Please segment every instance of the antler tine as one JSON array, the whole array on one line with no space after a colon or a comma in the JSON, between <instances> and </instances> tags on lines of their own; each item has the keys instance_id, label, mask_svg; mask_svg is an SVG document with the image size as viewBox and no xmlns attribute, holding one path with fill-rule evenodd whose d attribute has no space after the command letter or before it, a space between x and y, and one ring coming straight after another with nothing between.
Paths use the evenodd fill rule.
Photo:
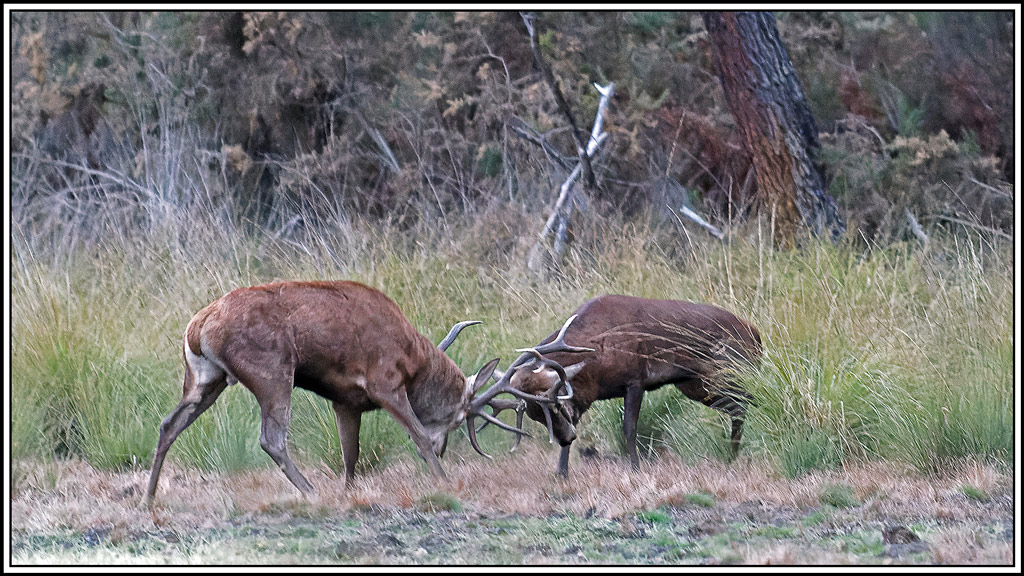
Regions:
<instances>
[{"instance_id":1,"label":"antler tine","mask_svg":"<svg viewBox=\"0 0 1024 576\"><path fill-rule=\"evenodd\" d=\"M555 443L553 423L549 405L556 404L555 394L562 384L568 386L564 370L561 366L552 361L543 359L545 363L550 363L560 376L560 382L553 387L549 392L542 396L530 394L508 387L513 372L522 365L523 357L528 358L533 353L526 353L510 367L499 381L486 392L474 399L467 421L471 429L470 434L471 443L475 441L475 434L489 422L498 425L504 429L529 436L529 434L521 430L525 405L524 400L532 401L538 404L544 414L549 435L549 442ZM517 428L513 429L493 416L500 411L509 407L493 397L502 393L509 393L520 399L517 409ZM472 429L471 419L476 416L483 417L486 423L476 430ZM486 413L483 408L490 405L494 411L493 414ZM518 436L513 450L518 446L522 436ZM477 446L473 447L483 455L488 456ZM563 398L570 398L573 392L569 386L569 395Z\"/></svg>"},{"instance_id":2,"label":"antler tine","mask_svg":"<svg viewBox=\"0 0 1024 576\"><path fill-rule=\"evenodd\" d=\"M512 450L514 450L519 444L523 435L532 437L532 435L522 430L522 414L525 409L525 403L521 403L523 404L521 408L517 407L517 426L513 427L496 418L497 413L510 406L503 406L496 408L491 415L481 410L471 414L467 415L466 422L471 443L474 449L480 454L490 459L492 457L485 453L480 447L476 437L476 434L490 423L492 423L505 430L510 431L516 434L516 440ZM478 415L486 421L478 428L474 428L473 421Z\"/></svg>"},{"instance_id":3,"label":"antler tine","mask_svg":"<svg viewBox=\"0 0 1024 576\"><path fill-rule=\"evenodd\" d=\"M515 410L516 412L516 427L522 430L522 425L526 407L525 402L519 401ZM522 436L517 435L514 445L510 450L510 452L515 451L520 444Z\"/></svg>"},{"instance_id":4,"label":"antler tine","mask_svg":"<svg viewBox=\"0 0 1024 576\"><path fill-rule=\"evenodd\" d=\"M542 396L530 394L513 388L508 387L508 382L504 381L494 385L488 391L474 399L473 404L474 408L480 408L473 411L476 412L493 402L493 397L501 393L509 393L521 399L536 402L542 404L549 404L554 403L555 399L548 396Z\"/></svg>"},{"instance_id":5,"label":"antler tine","mask_svg":"<svg viewBox=\"0 0 1024 576\"><path fill-rule=\"evenodd\" d=\"M466 422L470 441L473 448L480 454L488 459L492 459L492 457L481 449L476 438L476 430L473 425L474 415L471 414L466 416Z\"/></svg>"},{"instance_id":6,"label":"antler tine","mask_svg":"<svg viewBox=\"0 0 1024 576\"><path fill-rule=\"evenodd\" d=\"M567 379L563 379L564 385L566 389L567 393L565 396L557 396L557 400L569 400L574 396L574 392L571 385Z\"/></svg>"},{"instance_id":7,"label":"antler tine","mask_svg":"<svg viewBox=\"0 0 1024 576\"><path fill-rule=\"evenodd\" d=\"M559 382L554 385L548 392L547 395L555 396L557 400L567 400L572 398L574 393L564 369L559 363L545 358L544 364L556 371L559 377ZM564 385L568 393L564 396L558 395L558 390Z\"/></svg>"},{"instance_id":8,"label":"antler tine","mask_svg":"<svg viewBox=\"0 0 1024 576\"><path fill-rule=\"evenodd\" d=\"M568 318L559 331L554 340L548 343L537 346L535 349L540 354L547 354L553 352L592 352L595 350L591 348L572 346L566 344L564 338L566 332L571 324L578 317L575 314Z\"/></svg>"},{"instance_id":9,"label":"antler tine","mask_svg":"<svg viewBox=\"0 0 1024 576\"><path fill-rule=\"evenodd\" d=\"M445 351L451 345L462 330L466 327L483 323L480 321L463 321L454 325L444 339L438 344L438 348L442 351Z\"/></svg>"},{"instance_id":10,"label":"antler tine","mask_svg":"<svg viewBox=\"0 0 1024 576\"><path fill-rule=\"evenodd\" d=\"M476 428L476 432L478 432L484 428L487 424L492 423L503 429L517 434L517 436L532 436L528 433L516 427L507 424L498 419L493 415L482 412L472 417L481 416L486 422L478 428Z\"/></svg>"},{"instance_id":11,"label":"antler tine","mask_svg":"<svg viewBox=\"0 0 1024 576\"><path fill-rule=\"evenodd\" d=\"M515 372L524 362L530 358L530 354L522 354L501 376L496 383L484 392L474 398L471 405L471 413L478 413L484 406L488 405L493 398L499 394L507 392L517 395L521 394L509 387L510 380ZM542 398L530 395L526 395L525 399L542 402L549 401Z\"/></svg>"},{"instance_id":12,"label":"antler tine","mask_svg":"<svg viewBox=\"0 0 1024 576\"><path fill-rule=\"evenodd\" d=\"M496 399L491 400L489 404L492 409L491 416L496 418L499 413L507 409L514 409L516 413L516 429L522 429L522 424L526 406L525 401L521 400ZM510 452L515 450L519 445L523 436L517 433L515 442ZM491 421L485 418L485 422L479 427L474 432L478 433L489 425ZM524 432L524 434L529 436L529 434Z\"/></svg>"},{"instance_id":13,"label":"antler tine","mask_svg":"<svg viewBox=\"0 0 1024 576\"><path fill-rule=\"evenodd\" d=\"M558 372L567 389L567 395L556 397L561 401L572 397L572 389L565 378L564 369L556 362L543 358L543 354L559 351L576 352L593 352L592 348L572 346L566 344L564 339L566 332L577 316L575 314L568 318L552 341L537 347L517 350L521 354L489 389L474 398L471 407L471 413L478 413L498 394L508 392L521 399L537 402L543 405L555 402L556 399L532 395L510 388L509 384L512 376L516 370L532 357L550 366Z\"/></svg>"},{"instance_id":14,"label":"antler tine","mask_svg":"<svg viewBox=\"0 0 1024 576\"><path fill-rule=\"evenodd\" d=\"M564 385L567 390L567 395L563 396L557 396L557 400L567 400L572 398L574 393L570 383L569 383L564 369L559 362L543 357L542 353L535 348L517 349L525 355L533 356L540 365L534 371L540 371L544 365L554 370L558 374L560 381L548 393L550 394L556 391Z\"/></svg>"},{"instance_id":15,"label":"antler tine","mask_svg":"<svg viewBox=\"0 0 1024 576\"><path fill-rule=\"evenodd\" d=\"M545 360L541 352L540 352L535 348L523 348L521 349L516 349L516 352L522 353L519 360L527 359L532 356L536 360L542 362Z\"/></svg>"},{"instance_id":16,"label":"antler tine","mask_svg":"<svg viewBox=\"0 0 1024 576\"><path fill-rule=\"evenodd\" d=\"M539 404L545 417L546 425L549 432L549 443L555 443L555 439L554 432L553 422L549 406L545 403Z\"/></svg>"},{"instance_id":17,"label":"antler tine","mask_svg":"<svg viewBox=\"0 0 1024 576\"><path fill-rule=\"evenodd\" d=\"M566 344L564 340L565 333L572 322L576 319L577 315L573 315L565 322L553 341L545 344L530 348L515 349L522 354L510 366L505 372L495 369L490 377L496 381L500 381L506 373L523 364L524 362L532 357L541 361L550 361L543 358L543 354L559 351L576 352L594 352L593 348L571 346ZM482 383L477 383L478 386L482 386Z\"/></svg>"},{"instance_id":18,"label":"antler tine","mask_svg":"<svg viewBox=\"0 0 1024 576\"><path fill-rule=\"evenodd\" d=\"M507 409L514 409L518 413L525 411L526 402L522 400L492 399L488 405L493 409L490 415L495 417L500 413ZM478 433L490 423L485 421L481 426L476 429ZM521 426L516 427L521 428Z\"/></svg>"},{"instance_id":19,"label":"antler tine","mask_svg":"<svg viewBox=\"0 0 1024 576\"><path fill-rule=\"evenodd\" d=\"M479 416L485 420L485 424L480 427L481 431L487 423L493 423L506 430L512 431L517 434L517 446L523 435L531 436L529 434L521 430L522 420L521 416L517 417L517 427L513 428L497 419L493 414L489 414L483 410L489 405L494 409L494 397L502 393L508 392L518 396L524 394L509 387L510 381L516 370L529 356L524 354L511 365L500 377L497 382L484 392L478 395L473 399L467 412L466 421L472 446L480 454L488 458L492 458L480 448L476 438L477 429L472 425L475 417ZM550 399L526 394L524 399L530 399L540 402L550 402ZM477 384L477 389L482 386L482 382Z\"/></svg>"}]
</instances>

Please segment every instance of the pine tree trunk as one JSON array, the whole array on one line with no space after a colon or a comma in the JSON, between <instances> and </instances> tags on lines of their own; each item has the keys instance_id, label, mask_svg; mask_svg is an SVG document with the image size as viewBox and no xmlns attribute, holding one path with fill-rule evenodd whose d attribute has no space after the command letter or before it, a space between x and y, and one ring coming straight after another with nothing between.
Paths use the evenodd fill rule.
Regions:
<instances>
[{"instance_id":1,"label":"pine tree trunk","mask_svg":"<svg viewBox=\"0 0 1024 576\"><path fill-rule=\"evenodd\" d=\"M845 227L835 202L824 189L822 175L816 161L819 148L816 125L787 51L779 37L774 16L771 12L704 12L702 16L712 44L717 71L730 108L754 164L761 208L768 211L773 223L773 232L776 244L782 247L793 246L803 228L816 236L826 233L835 238L842 234Z\"/></svg>"}]
</instances>

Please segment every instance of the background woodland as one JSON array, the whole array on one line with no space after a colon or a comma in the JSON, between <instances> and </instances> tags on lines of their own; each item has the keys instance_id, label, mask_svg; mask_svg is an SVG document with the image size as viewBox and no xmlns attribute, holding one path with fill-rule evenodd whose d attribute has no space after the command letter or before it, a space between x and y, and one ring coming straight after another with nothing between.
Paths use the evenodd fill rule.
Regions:
<instances>
[{"instance_id":1,"label":"background woodland","mask_svg":"<svg viewBox=\"0 0 1024 576\"><path fill-rule=\"evenodd\" d=\"M576 156L569 127L535 66L523 21L517 12L217 12L12 13L12 157L14 223L26 236L57 235L72 221L86 237L109 224L144 231L158 225L164 212L203 202L223 210L231 225L263 228L278 237L294 238L337 221L386 221L403 230L452 230L469 217L494 219L514 239L535 234ZM924 229L971 226L1012 234L1014 157L1013 12L780 12L777 22L819 127L826 187L844 212L853 241L884 244L909 238L909 213ZM652 216L671 225L680 206L690 206L719 228L742 230L758 190L718 80L706 31L697 12L601 12L542 12L538 17L537 41L582 131L588 132L600 97L592 84L615 82L615 95L607 113L608 140L594 161L598 185L579 200L582 211L595 216Z\"/></svg>"}]
</instances>

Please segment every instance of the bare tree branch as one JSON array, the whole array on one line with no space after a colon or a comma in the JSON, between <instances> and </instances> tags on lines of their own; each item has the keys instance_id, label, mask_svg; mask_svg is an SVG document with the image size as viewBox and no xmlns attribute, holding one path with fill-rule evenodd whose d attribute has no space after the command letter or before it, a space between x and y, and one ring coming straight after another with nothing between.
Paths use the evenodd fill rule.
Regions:
<instances>
[{"instance_id":1,"label":"bare tree branch","mask_svg":"<svg viewBox=\"0 0 1024 576\"><path fill-rule=\"evenodd\" d=\"M537 271L543 268L543 256L547 253L545 244L549 236L554 235L552 255L555 261L559 261L563 255L568 242L568 225L573 207L572 197L576 180L583 169L582 163L577 165L562 184L555 206L528 257L528 268ZM594 155L608 134L603 131L604 116L609 102L614 92L614 83L610 83L606 86L594 85L602 95L588 145L583 152L588 159Z\"/></svg>"},{"instance_id":2,"label":"bare tree branch","mask_svg":"<svg viewBox=\"0 0 1024 576\"><path fill-rule=\"evenodd\" d=\"M929 238L915 216L908 208L904 208L906 218L912 232L924 246L927 246L929 242Z\"/></svg>"},{"instance_id":3,"label":"bare tree branch","mask_svg":"<svg viewBox=\"0 0 1024 576\"><path fill-rule=\"evenodd\" d=\"M585 186L593 189L597 183L586 151L588 147L584 141L581 133L559 87L550 66L543 58L537 44L534 23L536 16L532 13L521 12L520 14L528 30L531 49L534 57L534 61L553 94L557 105L559 109L567 119L571 127L571 131L577 147L577 152L582 168Z\"/></svg>"},{"instance_id":4,"label":"bare tree branch","mask_svg":"<svg viewBox=\"0 0 1024 576\"><path fill-rule=\"evenodd\" d=\"M543 134L540 134L519 117L513 116L509 124L515 134L524 139L539 146L545 153L547 157L562 168L567 170L571 165L572 157L563 155L555 149L553 145L547 140L550 134L566 129L564 128L556 128Z\"/></svg>"},{"instance_id":5,"label":"bare tree branch","mask_svg":"<svg viewBox=\"0 0 1024 576\"><path fill-rule=\"evenodd\" d=\"M705 219L687 206L684 205L679 208L679 212L705 229L711 235L720 240L724 238L725 234L719 229L705 220Z\"/></svg>"},{"instance_id":6,"label":"bare tree branch","mask_svg":"<svg viewBox=\"0 0 1024 576\"><path fill-rule=\"evenodd\" d=\"M963 219L942 214L933 214L922 217L923 220L941 220L961 225L965 227L971 228L991 234L999 238L1012 241L1013 236L995 228L983 225Z\"/></svg>"}]
</instances>

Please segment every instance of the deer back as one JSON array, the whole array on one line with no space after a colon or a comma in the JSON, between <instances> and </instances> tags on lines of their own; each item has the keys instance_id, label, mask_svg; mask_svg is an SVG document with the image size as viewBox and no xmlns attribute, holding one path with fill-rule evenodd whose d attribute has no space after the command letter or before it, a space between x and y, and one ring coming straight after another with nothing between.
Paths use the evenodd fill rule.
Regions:
<instances>
[{"instance_id":1,"label":"deer back","mask_svg":"<svg viewBox=\"0 0 1024 576\"><path fill-rule=\"evenodd\" d=\"M280 282L234 290L201 310L190 323L186 332L186 341L192 352L207 357L244 384L249 380L266 380L245 377L254 372L270 373L281 366L294 366L295 384L313 391L331 400L359 405L368 403L366 386L405 388L414 406L430 414L426 395L433 395L439 404L458 402L465 393L465 381L455 363L416 330L392 300L383 293L357 282L338 281L334 282Z\"/></svg>"},{"instance_id":2,"label":"deer back","mask_svg":"<svg viewBox=\"0 0 1024 576\"><path fill-rule=\"evenodd\" d=\"M617 295L605 295L587 301L576 312L577 318L564 337L578 346L594 348L595 352L582 357L565 353L551 353L547 357L567 367L582 360L583 365L571 380L575 393L574 401L584 409L596 400L621 397L626 387L636 384L647 386L688 378L712 378L719 369L760 355L760 336L755 328L744 320L723 309L710 305L674 300L659 300ZM541 343L547 342L554 338L553 333Z\"/></svg>"}]
</instances>

